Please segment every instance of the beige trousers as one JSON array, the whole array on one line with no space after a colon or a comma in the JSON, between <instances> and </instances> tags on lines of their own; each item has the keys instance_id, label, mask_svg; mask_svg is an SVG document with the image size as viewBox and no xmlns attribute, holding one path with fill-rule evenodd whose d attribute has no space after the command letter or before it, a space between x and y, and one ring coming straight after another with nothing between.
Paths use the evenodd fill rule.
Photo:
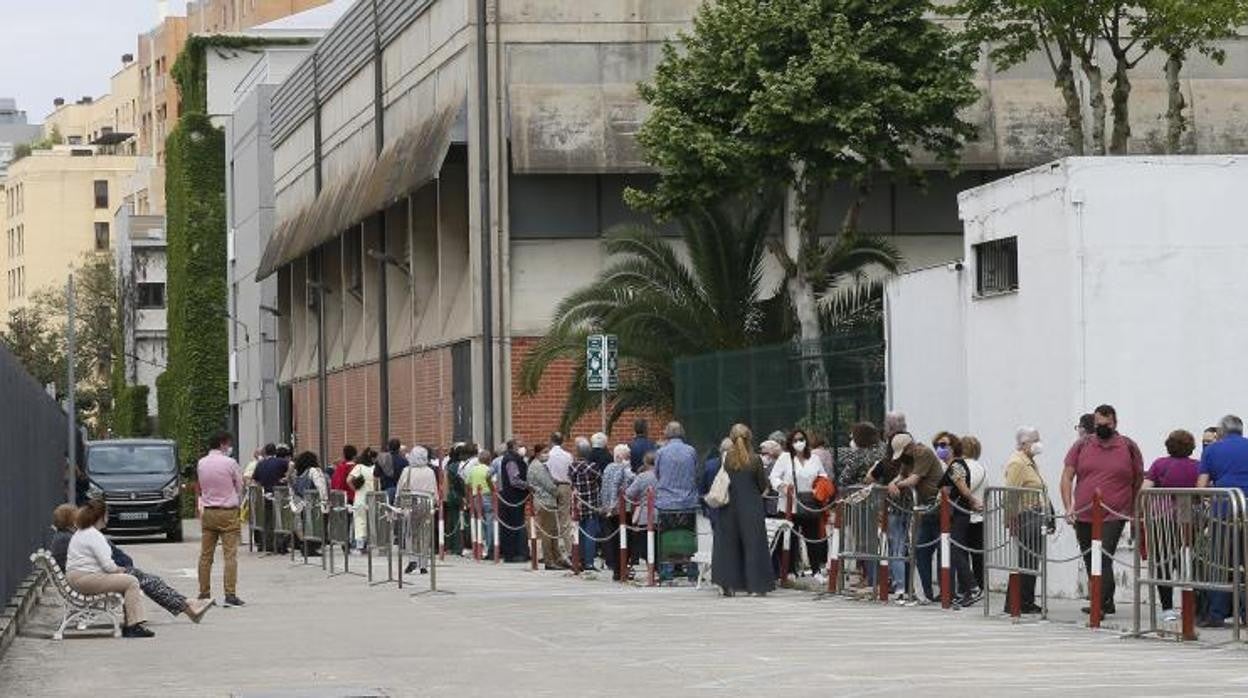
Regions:
<instances>
[{"instance_id":1,"label":"beige trousers","mask_svg":"<svg viewBox=\"0 0 1248 698\"><path fill-rule=\"evenodd\" d=\"M557 514L560 549L562 559L570 559L574 543L571 515L571 508L574 504L573 492L571 484L559 483L556 490L557 504Z\"/></svg>"},{"instance_id":2,"label":"beige trousers","mask_svg":"<svg viewBox=\"0 0 1248 698\"><path fill-rule=\"evenodd\" d=\"M118 573L113 574L75 571L68 574L68 581L71 587L85 595L108 593L122 593L124 598L125 626L133 626L146 620L142 596L138 580L130 574Z\"/></svg>"}]
</instances>

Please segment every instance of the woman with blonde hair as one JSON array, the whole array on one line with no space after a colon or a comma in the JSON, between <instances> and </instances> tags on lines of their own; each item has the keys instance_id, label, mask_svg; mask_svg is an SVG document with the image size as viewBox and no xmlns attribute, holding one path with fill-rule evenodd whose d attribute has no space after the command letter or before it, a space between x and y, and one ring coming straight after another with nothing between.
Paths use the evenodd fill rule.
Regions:
<instances>
[{"instance_id":1,"label":"woman with blonde hair","mask_svg":"<svg viewBox=\"0 0 1248 698\"><path fill-rule=\"evenodd\" d=\"M729 496L727 504L720 509L718 527L715 532L712 563L712 578L726 596L733 596L738 590L761 596L774 589L774 579L764 520L765 513L762 495L767 489L768 483L761 459L753 451L751 430L743 424L735 424L729 432L731 447L723 457L723 468L729 478Z\"/></svg>"}]
</instances>

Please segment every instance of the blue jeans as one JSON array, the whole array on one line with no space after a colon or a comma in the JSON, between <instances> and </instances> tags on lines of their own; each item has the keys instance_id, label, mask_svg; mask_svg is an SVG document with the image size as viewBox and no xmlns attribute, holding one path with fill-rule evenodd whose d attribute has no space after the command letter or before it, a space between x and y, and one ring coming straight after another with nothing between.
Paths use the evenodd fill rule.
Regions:
<instances>
[{"instance_id":1,"label":"blue jeans","mask_svg":"<svg viewBox=\"0 0 1248 698\"><path fill-rule=\"evenodd\" d=\"M940 538L939 514L934 510L920 517L918 525L915 556L921 586L925 599L934 600L932 589L932 562L938 551L938 545L934 543Z\"/></svg>"},{"instance_id":2,"label":"blue jeans","mask_svg":"<svg viewBox=\"0 0 1248 698\"><path fill-rule=\"evenodd\" d=\"M591 515L580 519L580 552L582 569L589 569L593 567L597 551L597 542L591 537L601 537L601 519L596 515Z\"/></svg>"},{"instance_id":3,"label":"blue jeans","mask_svg":"<svg viewBox=\"0 0 1248 698\"><path fill-rule=\"evenodd\" d=\"M908 538L911 515L907 512L903 512L890 508L888 516L887 538L889 561L889 580L891 592L897 592L905 589L907 585L907 579L908 567L905 561L908 557Z\"/></svg>"},{"instance_id":4,"label":"blue jeans","mask_svg":"<svg viewBox=\"0 0 1248 698\"><path fill-rule=\"evenodd\" d=\"M491 506L484 506L482 516L483 540L484 544L483 549L483 555L486 559L492 557L494 543L493 536L493 529L494 515Z\"/></svg>"}]
</instances>

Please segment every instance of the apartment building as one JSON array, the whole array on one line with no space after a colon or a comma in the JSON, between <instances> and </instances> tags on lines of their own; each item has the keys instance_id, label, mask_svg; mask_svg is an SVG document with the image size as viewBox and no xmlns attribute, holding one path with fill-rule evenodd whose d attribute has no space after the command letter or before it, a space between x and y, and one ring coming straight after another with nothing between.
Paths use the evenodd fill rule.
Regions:
<instances>
[{"instance_id":1,"label":"apartment building","mask_svg":"<svg viewBox=\"0 0 1248 698\"><path fill-rule=\"evenodd\" d=\"M135 167L136 156L105 154L93 145L60 145L48 150L39 150L11 165L3 184L5 194L0 227L5 233L5 244L0 249L0 266L6 274L6 292L0 295L0 322L6 322L10 311L28 306L34 293L43 288L56 287L64 283L68 273L82 262L85 254L110 254L114 242L112 229L115 209L119 206L124 183Z\"/></svg>"},{"instance_id":2,"label":"apartment building","mask_svg":"<svg viewBox=\"0 0 1248 698\"><path fill-rule=\"evenodd\" d=\"M333 0L192 0L186 7L188 27L192 33L205 34L240 32L285 17L301 13L326 4Z\"/></svg>"},{"instance_id":3,"label":"apartment building","mask_svg":"<svg viewBox=\"0 0 1248 698\"><path fill-rule=\"evenodd\" d=\"M137 135L141 113L140 102L140 67L131 53L121 56L122 67L110 78L110 91L99 97L85 96L71 103L59 98L54 102L54 110L47 116L44 126L44 136L50 136L55 131L66 145L76 146L87 145L97 146L101 152L124 155L139 155Z\"/></svg>"}]
</instances>

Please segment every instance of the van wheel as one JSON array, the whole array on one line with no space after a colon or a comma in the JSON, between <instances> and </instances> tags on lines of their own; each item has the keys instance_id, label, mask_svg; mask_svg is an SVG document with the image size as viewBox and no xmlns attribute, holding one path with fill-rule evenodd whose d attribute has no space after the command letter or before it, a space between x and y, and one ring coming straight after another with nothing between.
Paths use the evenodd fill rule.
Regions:
<instances>
[{"instance_id":1,"label":"van wheel","mask_svg":"<svg viewBox=\"0 0 1248 698\"><path fill-rule=\"evenodd\" d=\"M175 526L175 527L167 531L167 538L168 542L179 543L183 541L183 531L181 522L179 521Z\"/></svg>"}]
</instances>

